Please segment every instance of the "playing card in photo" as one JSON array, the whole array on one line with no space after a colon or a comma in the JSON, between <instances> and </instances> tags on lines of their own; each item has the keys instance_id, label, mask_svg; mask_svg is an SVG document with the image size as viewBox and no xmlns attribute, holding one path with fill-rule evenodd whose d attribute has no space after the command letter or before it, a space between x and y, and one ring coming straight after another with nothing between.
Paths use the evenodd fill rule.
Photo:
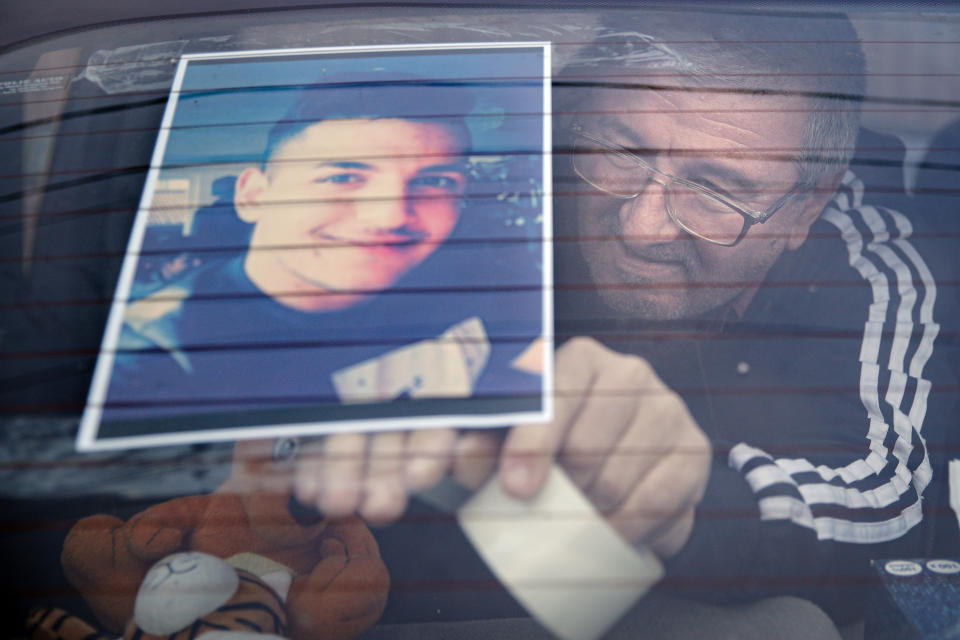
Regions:
<instances>
[{"instance_id":1,"label":"playing card in photo","mask_svg":"<svg viewBox=\"0 0 960 640\"><path fill-rule=\"evenodd\" d=\"M446 331L438 339L423 341L334 373L333 382L340 399L345 402L365 402L388 401L400 398L433 397L467 397L471 395L478 376L486 364L489 348L481 320L472 318Z\"/></svg>"}]
</instances>

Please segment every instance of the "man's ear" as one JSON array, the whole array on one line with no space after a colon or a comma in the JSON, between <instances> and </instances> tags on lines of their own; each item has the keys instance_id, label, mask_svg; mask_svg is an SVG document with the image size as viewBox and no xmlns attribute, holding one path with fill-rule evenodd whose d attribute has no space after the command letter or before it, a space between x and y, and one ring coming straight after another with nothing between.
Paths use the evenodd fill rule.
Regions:
<instances>
[{"instance_id":1,"label":"man's ear","mask_svg":"<svg viewBox=\"0 0 960 640\"><path fill-rule=\"evenodd\" d=\"M259 201L269 182L269 177L260 169L253 166L243 171L237 179L234 194L234 206L238 216L244 221L251 224L257 223L262 213Z\"/></svg>"},{"instance_id":2,"label":"man's ear","mask_svg":"<svg viewBox=\"0 0 960 640\"><path fill-rule=\"evenodd\" d=\"M843 171L826 177L810 192L800 197L795 205L798 209L793 213L795 221L787 233L786 246L787 250L795 250L804 244L809 234L809 230L812 225L820 216L827 204L834 196L843 176Z\"/></svg>"}]
</instances>

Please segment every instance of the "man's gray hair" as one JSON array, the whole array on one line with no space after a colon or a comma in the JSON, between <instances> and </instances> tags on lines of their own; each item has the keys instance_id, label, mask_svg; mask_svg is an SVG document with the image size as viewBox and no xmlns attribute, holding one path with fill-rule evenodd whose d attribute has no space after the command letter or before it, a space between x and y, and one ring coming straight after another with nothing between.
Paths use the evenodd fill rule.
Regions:
<instances>
[{"instance_id":1,"label":"man's gray hair","mask_svg":"<svg viewBox=\"0 0 960 640\"><path fill-rule=\"evenodd\" d=\"M803 131L802 148L794 155L799 167L798 190L810 190L825 179L843 172L853 155L859 128L860 107L865 91L865 62L859 39L847 16L840 14L775 14L752 11L714 11L712 10L638 11L610 14L595 41L577 54L556 79L559 87L586 83L624 85L633 81L640 89L675 85L674 74L699 86L717 90L770 95L797 95L809 98L810 113Z\"/></svg>"}]
</instances>

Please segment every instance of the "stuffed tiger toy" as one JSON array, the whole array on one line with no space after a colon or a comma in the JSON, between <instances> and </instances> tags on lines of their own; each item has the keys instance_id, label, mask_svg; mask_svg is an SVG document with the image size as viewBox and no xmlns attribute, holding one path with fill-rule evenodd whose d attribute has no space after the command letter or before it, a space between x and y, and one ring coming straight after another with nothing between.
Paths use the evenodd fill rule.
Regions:
<instances>
[{"instance_id":1,"label":"stuffed tiger toy","mask_svg":"<svg viewBox=\"0 0 960 640\"><path fill-rule=\"evenodd\" d=\"M137 596L133 619L127 624L122 640L225 640L232 638L271 640L282 640L287 637L287 620L284 601L291 577L279 564L249 553L226 561L208 554L197 552L181 552L167 557L154 565L146 575ZM28 621L27 633L30 640L114 640L80 619L56 608L34 610ZM249 566L254 572L236 566Z\"/></svg>"}]
</instances>

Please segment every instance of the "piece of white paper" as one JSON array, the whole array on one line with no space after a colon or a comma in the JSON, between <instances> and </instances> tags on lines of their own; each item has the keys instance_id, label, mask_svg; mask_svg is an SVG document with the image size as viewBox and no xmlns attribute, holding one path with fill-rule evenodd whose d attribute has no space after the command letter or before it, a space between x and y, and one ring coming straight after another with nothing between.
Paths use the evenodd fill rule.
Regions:
<instances>
[{"instance_id":1,"label":"piece of white paper","mask_svg":"<svg viewBox=\"0 0 960 640\"><path fill-rule=\"evenodd\" d=\"M600 637L628 611L663 575L663 566L652 552L631 546L616 533L559 467L553 467L540 494L530 501L522 501L508 495L501 489L499 477L495 477L458 511L459 523L469 539L500 580L540 623L563 640L594 640Z\"/></svg>"}]
</instances>

